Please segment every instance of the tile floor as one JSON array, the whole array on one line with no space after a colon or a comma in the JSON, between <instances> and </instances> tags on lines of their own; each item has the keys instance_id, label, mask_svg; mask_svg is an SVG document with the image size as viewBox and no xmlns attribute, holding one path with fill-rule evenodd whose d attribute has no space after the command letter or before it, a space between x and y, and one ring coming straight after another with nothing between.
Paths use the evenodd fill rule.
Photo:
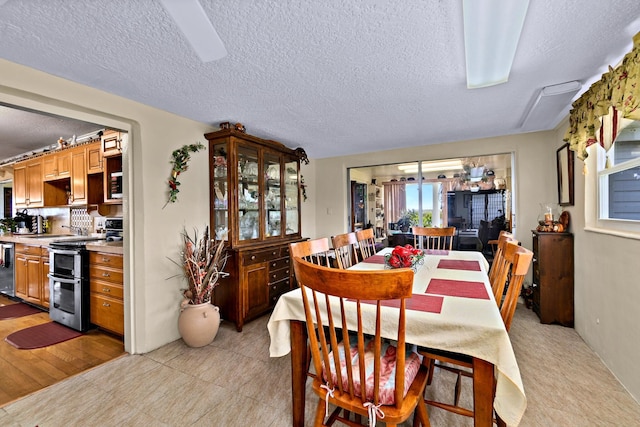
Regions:
<instances>
[{"instance_id":1,"label":"tile floor","mask_svg":"<svg viewBox=\"0 0 640 427\"><path fill-rule=\"evenodd\" d=\"M246 325L242 333L237 333L231 324L223 322L218 335L211 345L197 349L189 348L178 340L145 355L127 355L0 408L0 426L6 426L204 426L240 427L249 426L281 427L290 425L290 375L289 356L273 359L268 356L269 335L266 329L267 315ZM640 406L623 388L572 328L540 324L535 314L520 305L510 333L519 363L528 399L528 407L520 425L524 427L543 426L640 426ZM471 426L472 420L433 408L429 408L432 427ZM452 395L453 378L438 372L429 393ZM307 395L307 420L309 425L316 399L310 391ZM470 401L470 384L464 384L463 401Z\"/></svg>"}]
</instances>

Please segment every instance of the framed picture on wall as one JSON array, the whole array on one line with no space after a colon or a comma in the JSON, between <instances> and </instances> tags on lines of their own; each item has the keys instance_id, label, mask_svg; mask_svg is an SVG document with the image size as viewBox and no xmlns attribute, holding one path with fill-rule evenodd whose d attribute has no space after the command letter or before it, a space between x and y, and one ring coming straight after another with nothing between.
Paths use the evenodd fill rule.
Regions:
<instances>
[{"instance_id":1,"label":"framed picture on wall","mask_svg":"<svg viewBox=\"0 0 640 427\"><path fill-rule=\"evenodd\" d=\"M560 147L557 151L557 171L558 193L559 204L562 206L574 206L574 161L575 153L569 149L569 144L567 143Z\"/></svg>"}]
</instances>

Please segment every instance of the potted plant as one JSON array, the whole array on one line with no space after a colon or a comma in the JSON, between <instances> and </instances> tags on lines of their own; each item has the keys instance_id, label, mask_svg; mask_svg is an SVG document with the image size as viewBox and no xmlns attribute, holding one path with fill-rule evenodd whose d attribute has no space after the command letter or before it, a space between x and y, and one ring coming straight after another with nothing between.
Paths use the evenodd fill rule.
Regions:
<instances>
[{"instance_id":1,"label":"potted plant","mask_svg":"<svg viewBox=\"0 0 640 427\"><path fill-rule=\"evenodd\" d=\"M216 240L210 238L208 226L201 236L196 229L192 236L184 229L182 233L182 247L180 263L188 286L182 292L184 299L181 304L181 309L178 321L178 328L181 335L186 344L192 347L199 347L210 344L217 334L220 321L219 308L211 304L213 291L219 284L221 278L228 276L223 270L226 264L227 256L224 240Z\"/></svg>"}]
</instances>

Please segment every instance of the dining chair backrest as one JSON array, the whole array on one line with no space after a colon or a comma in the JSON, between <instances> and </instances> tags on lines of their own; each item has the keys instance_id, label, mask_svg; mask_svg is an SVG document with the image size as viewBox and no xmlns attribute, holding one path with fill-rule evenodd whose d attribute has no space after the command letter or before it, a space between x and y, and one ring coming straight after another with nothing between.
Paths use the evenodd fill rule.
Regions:
<instances>
[{"instance_id":1,"label":"dining chair backrest","mask_svg":"<svg viewBox=\"0 0 640 427\"><path fill-rule=\"evenodd\" d=\"M511 263L508 286L507 292L500 308L500 312L507 331L509 331L512 320L517 306L517 302L521 292L523 282L532 262L533 256L533 252L516 244L508 242L503 255L506 260Z\"/></svg>"},{"instance_id":2,"label":"dining chair backrest","mask_svg":"<svg viewBox=\"0 0 640 427\"><path fill-rule=\"evenodd\" d=\"M405 317L406 299L412 297L413 271L406 269L368 271L332 269L312 264L295 256L293 261L296 278L301 290L312 361L316 372L321 373L313 378L313 388L318 397L315 425L321 424L327 411L327 404L338 406L329 419L340 419L340 410L366 416L371 415L369 406L376 406L384 415L384 421L393 425L402 422L397 417L404 415L408 419L418 405L422 425L428 425L423 399L427 372L416 352L407 351L405 344ZM384 303L393 303L397 309L383 312ZM393 339L395 343L382 339L383 329L386 338Z\"/></svg>"},{"instance_id":3,"label":"dining chair backrest","mask_svg":"<svg viewBox=\"0 0 640 427\"><path fill-rule=\"evenodd\" d=\"M506 267L504 260L504 251L507 244L512 243L518 245L519 241L515 239L511 233L505 231L500 234L497 244L497 248L488 274L494 295L499 308L501 305L502 293L504 290L504 280L506 279L500 277Z\"/></svg>"},{"instance_id":4,"label":"dining chair backrest","mask_svg":"<svg viewBox=\"0 0 640 427\"><path fill-rule=\"evenodd\" d=\"M357 249L357 240L355 231L338 235L332 237L332 243L338 268L342 269L346 269L360 261Z\"/></svg>"},{"instance_id":5,"label":"dining chair backrest","mask_svg":"<svg viewBox=\"0 0 640 427\"><path fill-rule=\"evenodd\" d=\"M360 253L361 260L365 259L376 254L375 240L375 236L373 228L369 228L362 230L356 231L356 238L358 245Z\"/></svg>"},{"instance_id":6,"label":"dining chair backrest","mask_svg":"<svg viewBox=\"0 0 640 427\"><path fill-rule=\"evenodd\" d=\"M446 227L442 228L438 227L427 227L413 226L412 230L414 237L414 247L420 247L423 249L448 250L452 250L453 246L453 241L456 229L455 227ZM422 240L422 246L419 245Z\"/></svg>"},{"instance_id":7,"label":"dining chair backrest","mask_svg":"<svg viewBox=\"0 0 640 427\"><path fill-rule=\"evenodd\" d=\"M329 239L325 237L316 239L292 243L289 245L291 258L296 257L300 258L317 265L323 265L327 267L332 267L331 261L333 258L333 253L330 247Z\"/></svg>"}]
</instances>

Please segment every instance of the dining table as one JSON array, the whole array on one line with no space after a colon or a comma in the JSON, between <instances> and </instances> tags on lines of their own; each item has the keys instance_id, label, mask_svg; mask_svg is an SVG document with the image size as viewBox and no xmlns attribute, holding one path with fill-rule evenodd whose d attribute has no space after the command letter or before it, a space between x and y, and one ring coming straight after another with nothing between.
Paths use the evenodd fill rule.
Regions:
<instances>
[{"instance_id":1,"label":"dining table","mask_svg":"<svg viewBox=\"0 0 640 427\"><path fill-rule=\"evenodd\" d=\"M526 398L517 362L510 340L493 295L488 277L488 263L480 252L468 251L426 250L422 263L415 266L412 298L407 299L406 312L406 342L421 347L464 354L472 357L474 376L473 398L475 426L493 426L494 414L499 425L518 426L526 408ZM305 386L307 378L308 358L307 335L301 289L297 288L282 295L276 304L267 325L270 336L270 357L283 357L291 352L292 398L292 419L294 427L304 427ZM352 266L352 270L378 270L388 268L385 263L385 255L390 254L393 248L385 248L376 254ZM397 331L392 326L381 331L384 338L393 339ZM388 310L398 310L394 307L382 307Z\"/></svg>"}]
</instances>

